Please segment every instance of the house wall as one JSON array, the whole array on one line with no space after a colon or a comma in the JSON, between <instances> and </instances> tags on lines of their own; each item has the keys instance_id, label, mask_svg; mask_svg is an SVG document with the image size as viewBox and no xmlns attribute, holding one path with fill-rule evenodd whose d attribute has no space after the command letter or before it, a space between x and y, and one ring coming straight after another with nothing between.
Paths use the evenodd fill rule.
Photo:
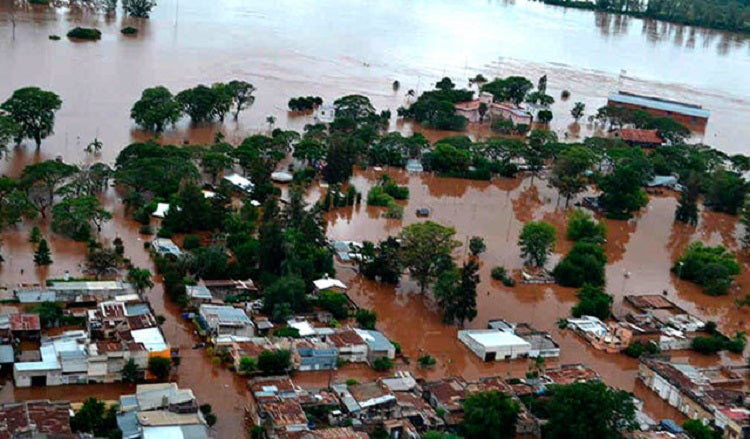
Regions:
<instances>
[{"instance_id":1,"label":"house wall","mask_svg":"<svg viewBox=\"0 0 750 439\"><path fill-rule=\"evenodd\" d=\"M645 365L639 364L639 378L652 390L657 393L659 397L667 402L689 418L701 420L703 423L707 423L714 418L713 414L702 407L699 403L683 393L680 389L673 385L660 375L656 373Z\"/></svg>"},{"instance_id":2,"label":"house wall","mask_svg":"<svg viewBox=\"0 0 750 439\"><path fill-rule=\"evenodd\" d=\"M697 117L655 109L647 107L625 103L610 101L608 101L608 106L623 108L634 110L641 110L658 117L668 117L682 124L691 129L700 131L704 130L708 120L707 118Z\"/></svg>"},{"instance_id":3,"label":"house wall","mask_svg":"<svg viewBox=\"0 0 750 439\"><path fill-rule=\"evenodd\" d=\"M368 348L366 344L362 345L358 345L346 346L339 348L339 358L345 361L352 362L368 362Z\"/></svg>"}]
</instances>

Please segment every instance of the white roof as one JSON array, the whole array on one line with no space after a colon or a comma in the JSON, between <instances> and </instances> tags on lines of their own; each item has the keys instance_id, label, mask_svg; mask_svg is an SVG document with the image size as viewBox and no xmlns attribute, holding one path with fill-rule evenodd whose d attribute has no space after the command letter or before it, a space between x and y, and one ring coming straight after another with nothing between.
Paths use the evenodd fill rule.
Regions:
<instances>
[{"instance_id":1,"label":"white roof","mask_svg":"<svg viewBox=\"0 0 750 439\"><path fill-rule=\"evenodd\" d=\"M346 289L348 288L344 283L337 279L329 278L324 278L313 281L315 288L321 291L327 289L335 287L342 289Z\"/></svg>"},{"instance_id":2,"label":"white roof","mask_svg":"<svg viewBox=\"0 0 750 439\"><path fill-rule=\"evenodd\" d=\"M169 347L164 338L159 328L156 327L142 329L132 330L131 334L135 342L143 344L149 352L157 351L161 351L165 350Z\"/></svg>"},{"instance_id":3,"label":"white roof","mask_svg":"<svg viewBox=\"0 0 750 439\"><path fill-rule=\"evenodd\" d=\"M152 213L152 216L159 218L164 218L168 212L170 207L169 203L158 203L157 206L156 210Z\"/></svg>"},{"instance_id":4,"label":"white roof","mask_svg":"<svg viewBox=\"0 0 750 439\"><path fill-rule=\"evenodd\" d=\"M511 333L505 332L498 330L489 329L487 330L471 330L459 331L459 333L463 333L478 343L486 348L497 348L511 346L526 347L530 348L531 346L527 341Z\"/></svg>"},{"instance_id":5,"label":"white roof","mask_svg":"<svg viewBox=\"0 0 750 439\"><path fill-rule=\"evenodd\" d=\"M309 322L305 320L299 321L294 320L290 320L286 322L288 326L296 329L299 331L300 336L304 337L316 334L315 330Z\"/></svg>"},{"instance_id":6,"label":"white roof","mask_svg":"<svg viewBox=\"0 0 750 439\"><path fill-rule=\"evenodd\" d=\"M243 190L248 191L252 190L254 186L252 182L246 178L239 175L239 174L234 173L224 177L224 179Z\"/></svg>"},{"instance_id":7,"label":"white roof","mask_svg":"<svg viewBox=\"0 0 750 439\"><path fill-rule=\"evenodd\" d=\"M204 198L209 199L214 198L216 194L215 192L207 190L202 190L202 192L204 196Z\"/></svg>"},{"instance_id":8,"label":"white roof","mask_svg":"<svg viewBox=\"0 0 750 439\"><path fill-rule=\"evenodd\" d=\"M134 293L132 294L118 295L113 299L117 302L124 302L139 301L141 300L139 295Z\"/></svg>"},{"instance_id":9,"label":"white roof","mask_svg":"<svg viewBox=\"0 0 750 439\"><path fill-rule=\"evenodd\" d=\"M287 172L279 171L281 172L273 172L271 175L271 179L274 181L283 183L287 183L292 181L293 179L293 175Z\"/></svg>"},{"instance_id":10,"label":"white roof","mask_svg":"<svg viewBox=\"0 0 750 439\"><path fill-rule=\"evenodd\" d=\"M202 285L190 285L186 287L186 291L189 297L196 299L205 299L209 300L214 299L210 291L206 286Z\"/></svg>"}]
</instances>

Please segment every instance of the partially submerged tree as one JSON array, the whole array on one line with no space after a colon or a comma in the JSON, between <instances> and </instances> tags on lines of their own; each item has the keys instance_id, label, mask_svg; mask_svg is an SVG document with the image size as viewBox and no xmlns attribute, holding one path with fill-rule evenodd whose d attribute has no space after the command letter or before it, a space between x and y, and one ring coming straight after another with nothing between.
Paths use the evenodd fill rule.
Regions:
<instances>
[{"instance_id":1,"label":"partially submerged tree","mask_svg":"<svg viewBox=\"0 0 750 439\"><path fill-rule=\"evenodd\" d=\"M123 5L126 11L129 15L133 17L144 18L148 18L153 7L157 5L155 0L123 0Z\"/></svg>"},{"instance_id":2,"label":"partially submerged tree","mask_svg":"<svg viewBox=\"0 0 750 439\"><path fill-rule=\"evenodd\" d=\"M549 253L552 251L555 241L555 228L550 224L543 221L532 221L525 224L519 237L518 245L521 249L521 255L525 260L527 264L533 265L539 267L543 267L547 261Z\"/></svg>"},{"instance_id":3,"label":"partially submerged tree","mask_svg":"<svg viewBox=\"0 0 750 439\"><path fill-rule=\"evenodd\" d=\"M130 283L137 293L141 294L147 289L153 288L154 284L151 278L151 272L147 269L134 267L129 269L126 280Z\"/></svg>"},{"instance_id":4,"label":"partially submerged tree","mask_svg":"<svg viewBox=\"0 0 750 439\"><path fill-rule=\"evenodd\" d=\"M131 110L131 117L142 129L156 133L161 133L168 126L172 125L178 121L182 113L180 103L176 101L173 95L166 87L160 86L143 90L141 97L133 106Z\"/></svg>"},{"instance_id":5,"label":"partially submerged tree","mask_svg":"<svg viewBox=\"0 0 750 439\"><path fill-rule=\"evenodd\" d=\"M465 439L483 439L487 438L502 439L510 439L516 437L516 425L518 414L520 410L519 404L507 394L496 391L473 393L463 403L464 416L460 426L460 432Z\"/></svg>"},{"instance_id":6,"label":"partially submerged tree","mask_svg":"<svg viewBox=\"0 0 750 439\"><path fill-rule=\"evenodd\" d=\"M34 261L35 265L40 266L44 266L52 264L51 252L46 239L42 238L39 243L35 252L34 257Z\"/></svg>"},{"instance_id":7,"label":"partially submerged tree","mask_svg":"<svg viewBox=\"0 0 750 439\"><path fill-rule=\"evenodd\" d=\"M616 439L621 437L622 431L630 431L637 427L635 419L635 408L632 396L626 391L611 389L601 382L586 382L554 387L547 405L548 421L543 430L543 437L553 439L586 438Z\"/></svg>"},{"instance_id":8,"label":"partially submerged tree","mask_svg":"<svg viewBox=\"0 0 750 439\"><path fill-rule=\"evenodd\" d=\"M37 87L25 87L17 90L4 102L0 106L0 110L6 111L16 126L15 133L15 140L18 145L25 138L33 139L39 149L42 140L53 133L55 112L61 108L62 102L59 96L52 92L43 90Z\"/></svg>"},{"instance_id":9,"label":"partially submerged tree","mask_svg":"<svg viewBox=\"0 0 750 439\"><path fill-rule=\"evenodd\" d=\"M111 214L101 207L99 200L93 196L83 196L85 197L66 198L54 206L52 210L53 217L52 224L52 229L56 232L67 236L78 241L87 241L91 236L91 224L96 225L97 231L101 231L102 224L112 218Z\"/></svg>"},{"instance_id":10,"label":"partially submerged tree","mask_svg":"<svg viewBox=\"0 0 750 439\"><path fill-rule=\"evenodd\" d=\"M22 171L21 182L26 189L29 199L36 207L43 217L46 217L46 209L53 204L56 189L68 178L72 176L77 170L77 167L54 160L48 160L26 166Z\"/></svg>"},{"instance_id":11,"label":"partially submerged tree","mask_svg":"<svg viewBox=\"0 0 750 439\"><path fill-rule=\"evenodd\" d=\"M410 225L402 230L399 236L401 240L400 247L401 257L405 267L409 270L412 277L416 279L420 287L420 291L424 293L431 282L437 277L439 263L445 258L449 258L454 248L460 246L460 242L453 239L456 230L431 221L427 221Z\"/></svg>"}]
</instances>

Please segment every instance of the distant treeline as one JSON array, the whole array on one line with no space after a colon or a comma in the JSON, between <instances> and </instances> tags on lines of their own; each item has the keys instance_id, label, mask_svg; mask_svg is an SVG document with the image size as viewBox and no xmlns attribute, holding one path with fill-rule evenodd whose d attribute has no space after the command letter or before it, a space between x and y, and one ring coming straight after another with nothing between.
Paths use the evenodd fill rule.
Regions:
<instances>
[{"instance_id":1,"label":"distant treeline","mask_svg":"<svg viewBox=\"0 0 750 439\"><path fill-rule=\"evenodd\" d=\"M750 33L750 1L746 0L596 0L592 2L576 0L540 0L546 4L626 14L638 17L656 19L676 23L744 33Z\"/></svg>"}]
</instances>

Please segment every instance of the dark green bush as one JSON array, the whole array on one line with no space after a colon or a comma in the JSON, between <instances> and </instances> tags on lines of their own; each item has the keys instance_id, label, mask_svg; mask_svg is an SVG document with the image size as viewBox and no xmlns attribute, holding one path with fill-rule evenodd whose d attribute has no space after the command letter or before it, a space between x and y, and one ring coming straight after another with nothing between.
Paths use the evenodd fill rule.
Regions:
<instances>
[{"instance_id":1,"label":"dark green bush","mask_svg":"<svg viewBox=\"0 0 750 439\"><path fill-rule=\"evenodd\" d=\"M121 31L122 34L127 35L134 35L138 33L138 29L130 26L123 28Z\"/></svg>"},{"instance_id":2,"label":"dark green bush","mask_svg":"<svg viewBox=\"0 0 750 439\"><path fill-rule=\"evenodd\" d=\"M94 41L101 39L101 33L98 29L92 28L88 28L76 27L67 33L67 37L70 38L85 40Z\"/></svg>"}]
</instances>

